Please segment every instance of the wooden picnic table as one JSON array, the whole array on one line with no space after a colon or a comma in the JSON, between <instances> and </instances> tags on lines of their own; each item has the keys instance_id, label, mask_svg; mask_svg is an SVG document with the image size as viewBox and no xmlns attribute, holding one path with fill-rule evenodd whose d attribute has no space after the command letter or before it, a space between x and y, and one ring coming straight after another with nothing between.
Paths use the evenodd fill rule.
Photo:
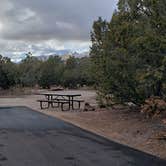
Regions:
<instances>
[{"instance_id":1,"label":"wooden picnic table","mask_svg":"<svg viewBox=\"0 0 166 166\"><path fill-rule=\"evenodd\" d=\"M47 93L42 93L39 95L44 95L48 101L63 100L70 102L69 103L69 110L74 109L74 101L79 101L77 100L76 99L76 98L81 96L81 94L63 94L53 93L45 92Z\"/></svg>"}]
</instances>

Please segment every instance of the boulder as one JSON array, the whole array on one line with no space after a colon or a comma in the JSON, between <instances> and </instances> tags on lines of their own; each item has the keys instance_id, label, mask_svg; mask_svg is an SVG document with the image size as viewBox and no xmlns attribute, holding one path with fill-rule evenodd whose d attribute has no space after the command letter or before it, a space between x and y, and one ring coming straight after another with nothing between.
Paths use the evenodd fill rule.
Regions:
<instances>
[{"instance_id":1,"label":"boulder","mask_svg":"<svg viewBox=\"0 0 166 166\"><path fill-rule=\"evenodd\" d=\"M89 103L85 103L84 110L82 110L86 112L89 111L95 111L95 107L91 106Z\"/></svg>"}]
</instances>

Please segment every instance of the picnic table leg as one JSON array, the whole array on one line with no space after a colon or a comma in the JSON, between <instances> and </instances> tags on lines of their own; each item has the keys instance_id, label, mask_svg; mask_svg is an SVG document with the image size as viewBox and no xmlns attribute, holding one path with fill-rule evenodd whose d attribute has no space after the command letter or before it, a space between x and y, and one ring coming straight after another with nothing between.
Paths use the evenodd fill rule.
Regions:
<instances>
[{"instance_id":1,"label":"picnic table leg","mask_svg":"<svg viewBox=\"0 0 166 166\"><path fill-rule=\"evenodd\" d=\"M51 94L48 100L52 100L51 101L53 100L53 96ZM54 105L52 101L51 103L50 103L52 108L54 108Z\"/></svg>"},{"instance_id":2,"label":"picnic table leg","mask_svg":"<svg viewBox=\"0 0 166 166\"><path fill-rule=\"evenodd\" d=\"M47 95L47 97L46 98L51 101L53 98L53 96L51 95ZM53 109L53 103L49 102L48 103L48 109L50 106L50 104Z\"/></svg>"},{"instance_id":3,"label":"picnic table leg","mask_svg":"<svg viewBox=\"0 0 166 166\"><path fill-rule=\"evenodd\" d=\"M71 108L71 100L70 96L68 96L69 100L69 111Z\"/></svg>"},{"instance_id":4,"label":"picnic table leg","mask_svg":"<svg viewBox=\"0 0 166 166\"><path fill-rule=\"evenodd\" d=\"M79 110L81 106L81 102L77 102L79 103Z\"/></svg>"},{"instance_id":5,"label":"picnic table leg","mask_svg":"<svg viewBox=\"0 0 166 166\"><path fill-rule=\"evenodd\" d=\"M74 109L74 105L73 96L71 97L72 109Z\"/></svg>"},{"instance_id":6,"label":"picnic table leg","mask_svg":"<svg viewBox=\"0 0 166 166\"><path fill-rule=\"evenodd\" d=\"M61 110L64 111L63 104L61 102Z\"/></svg>"},{"instance_id":7,"label":"picnic table leg","mask_svg":"<svg viewBox=\"0 0 166 166\"><path fill-rule=\"evenodd\" d=\"M69 98L69 111L71 108L74 109L74 105L73 96L68 96Z\"/></svg>"},{"instance_id":8,"label":"picnic table leg","mask_svg":"<svg viewBox=\"0 0 166 166\"><path fill-rule=\"evenodd\" d=\"M53 95L51 95L50 98L50 100L53 100Z\"/></svg>"},{"instance_id":9,"label":"picnic table leg","mask_svg":"<svg viewBox=\"0 0 166 166\"><path fill-rule=\"evenodd\" d=\"M40 103L40 108L43 109L41 100Z\"/></svg>"}]
</instances>

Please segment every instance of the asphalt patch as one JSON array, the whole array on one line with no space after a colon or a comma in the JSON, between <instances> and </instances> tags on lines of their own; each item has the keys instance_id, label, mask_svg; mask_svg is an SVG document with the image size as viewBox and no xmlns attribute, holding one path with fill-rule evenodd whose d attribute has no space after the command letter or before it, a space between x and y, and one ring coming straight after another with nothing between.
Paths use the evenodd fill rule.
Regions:
<instances>
[{"instance_id":1,"label":"asphalt patch","mask_svg":"<svg viewBox=\"0 0 166 166\"><path fill-rule=\"evenodd\" d=\"M119 144L95 134L92 133L53 117L48 116L44 114L37 112L26 107L4 107L0 109L0 134L4 135L8 139L3 139L3 137L0 137L0 147L4 147L3 148L5 152L4 155L0 155L0 161L7 161L4 163L8 166L56 166L54 165L63 166L73 166L73 164L79 166L147 166L166 166L166 161L156 157L129 147Z\"/></svg>"}]
</instances>

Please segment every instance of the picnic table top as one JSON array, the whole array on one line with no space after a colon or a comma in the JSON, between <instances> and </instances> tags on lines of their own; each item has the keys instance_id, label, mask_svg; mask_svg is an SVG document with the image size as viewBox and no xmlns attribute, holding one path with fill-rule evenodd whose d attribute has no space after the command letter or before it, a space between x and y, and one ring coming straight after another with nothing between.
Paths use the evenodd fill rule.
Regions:
<instances>
[{"instance_id":1,"label":"picnic table top","mask_svg":"<svg viewBox=\"0 0 166 166\"><path fill-rule=\"evenodd\" d=\"M65 93L67 94L63 93L65 94L61 94L50 92L44 92L46 93L41 93L38 95L43 95L56 96L61 96L74 97L81 96L81 94L69 94Z\"/></svg>"}]
</instances>

